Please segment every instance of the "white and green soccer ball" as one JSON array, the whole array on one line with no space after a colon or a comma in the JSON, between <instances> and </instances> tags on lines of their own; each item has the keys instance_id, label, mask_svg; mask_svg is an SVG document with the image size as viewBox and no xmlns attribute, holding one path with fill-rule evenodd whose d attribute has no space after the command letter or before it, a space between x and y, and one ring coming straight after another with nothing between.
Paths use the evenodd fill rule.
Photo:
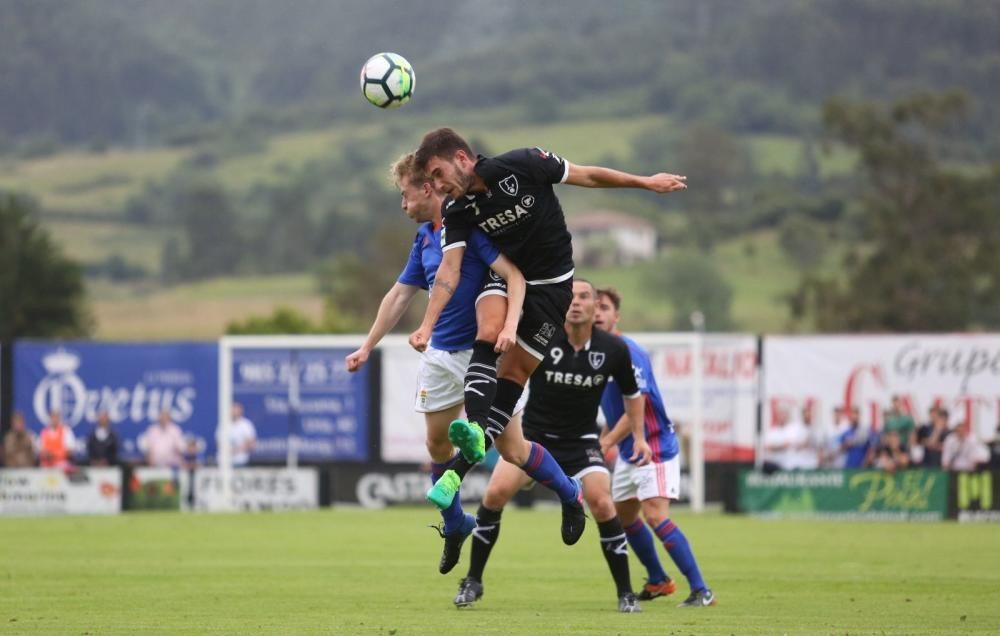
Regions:
<instances>
[{"instance_id":1,"label":"white and green soccer ball","mask_svg":"<svg viewBox=\"0 0 1000 636\"><path fill-rule=\"evenodd\" d=\"M415 83L415 74L413 68L406 59L396 53L384 52L375 55L368 59L361 70L360 79L361 89L364 96L371 104L381 108L396 108L411 100Z\"/></svg>"}]
</instances>

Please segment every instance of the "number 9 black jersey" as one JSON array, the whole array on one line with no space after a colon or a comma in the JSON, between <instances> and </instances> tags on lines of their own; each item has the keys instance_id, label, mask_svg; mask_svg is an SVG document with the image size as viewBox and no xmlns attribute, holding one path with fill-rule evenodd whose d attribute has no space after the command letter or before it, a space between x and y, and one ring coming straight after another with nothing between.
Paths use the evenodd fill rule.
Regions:
<instances>
[{"instance_id":1,"label":"number 9 black jersey","mask_svg":"<svg viewBox=\"0 0 1000 636\"><path fill-rule=\"evenodd\" d=\"M553 185L567 180L569 164L558 156L538 148L526 148L508 152L491 158L479 156L474 170L486 182L487 192L468 194L448 204L443 215L445 250L465 244L473 228L480 228L494 243L523 273L527 281L537 284L551 283L569 279L573 274L572 245L561 205L553 190Z\"/></svg>"},{"instance_id":2,"label":"number 9 black jersey","mask_svg":"<svg viewBox=\"0 0 1000 636\"><path fill-rule=\"evenodd\" d=\"M630 352L625 342L621 338L594 327L591 339L585 347L577 352L566 339L549 349L545 358L530 378L528 403L523 418L524 431L535 431L564 438L576 438L597 433L597 412L610 375L626 398L640 395L633 370Z\"/></svg>"}]
</instances>

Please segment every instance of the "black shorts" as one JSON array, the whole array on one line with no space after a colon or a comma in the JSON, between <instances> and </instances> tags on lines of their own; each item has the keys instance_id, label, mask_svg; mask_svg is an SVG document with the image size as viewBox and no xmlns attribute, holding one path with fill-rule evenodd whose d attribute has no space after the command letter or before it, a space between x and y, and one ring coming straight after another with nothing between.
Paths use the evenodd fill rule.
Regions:
<instances>
[{"instance_id":1,"label":"black shorts","mask_svg":"<svg viewBox=\"0 0 1000 636\"><path fill-rule=\"evenodd\" d=\"M485 273L476 301L477 303L486 296L493 295L499 295L507 298L507 283L501 276L491 269L487 269L486 275Z\"/></svg>"},{"instance_id":2,"label":"black shorts","mask_svg":"<svg viewBox=\"0 0 1000 636\"><path fill-rule=\"evenodd\" d=\"M540 444L549 452L567 475L572 477L588 469L600 468L607 472L607 467L600 449L599 441L596 437L590 438L554 438L526 427L522 430L526 439Z\"/></svg>"},{"instance_id":3,"label":"black shorts","mask_svg":"<svg viewBox=\"0 0 1000 636\"><path fill-rule=\"evenodd\" d=\"M518 344L541 361L544 357L552 344L561 341L565 336L564 326L567 312L573 299L573 280L571 278L563 282L539 285L528 285L522 312L517 329Z\"/></svg>"}]
</instances>

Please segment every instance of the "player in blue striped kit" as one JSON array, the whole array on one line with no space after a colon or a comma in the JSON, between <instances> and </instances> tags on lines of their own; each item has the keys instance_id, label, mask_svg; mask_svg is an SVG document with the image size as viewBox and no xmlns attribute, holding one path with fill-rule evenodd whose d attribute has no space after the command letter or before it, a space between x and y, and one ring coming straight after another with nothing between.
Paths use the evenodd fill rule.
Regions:
<instances>
[{"instance_id":1,"label":"player in blue striped kit","mask_svg":"<svg viewBox=\"0 0 1000 636\"><path fill-rule=\"evenodd\" d=\"M648 571L648 581L638 597L641 601L671 594L677 588L663 569L658 559L652 534L640 518L640 513L689 583L692 592L679 607L697 607L715 605L715 596L705 583L686 536L670 518L670 500L679 498L680 470L679 444L654 377L649 355L639 344L618 332L621 298L613 288L599 289L595 325L621 337L629 347L638 386L645 398L645 422L646 442L652 451L652 461L644 466L629 461L633 453L631 436L627 424L621 390L612 382L608 383L600 405L607 422L607 429L601 440L601 450L606 453L617 445L619 454L614 467L612 482L612 496L630 545Z\"/></svg>"}]
</instances>

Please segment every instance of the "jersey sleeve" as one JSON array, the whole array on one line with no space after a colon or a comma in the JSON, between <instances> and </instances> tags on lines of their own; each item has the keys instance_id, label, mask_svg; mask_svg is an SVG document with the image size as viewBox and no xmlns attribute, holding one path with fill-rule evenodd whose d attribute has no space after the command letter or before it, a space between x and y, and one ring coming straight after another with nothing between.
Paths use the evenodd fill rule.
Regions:
<instances>
[{"instance_id":1,"label":"jersey sleeve","mask_svg":"<svg viewBox=\"0 0 1000 636\"><path fill-rule=\"evenodd\" d=\"M527 175L537 182L553 184L564 183L568 177L569 164L560 156L538 147L514 150L497 157L499 162Z\"/></svg>"},{"instance_id":2,"label":"jersey sleeve","mask_svg":"<svg viewBox=\"0 0 1000 636\"><path fill-rule=\"evenodd\" d=\"M442 253L457 247L467 247L469 236L476 227L469 222L469 216L461 202L453 201L448 204L443 214L442 245Z\"/></svg>"},{"instance_id":3,"label":"jersey sleeve","mask_svg":"<svg viewBox=\"0 0 1000 636\"><path fill-rule=\"evenodd\" d=\"M500 254L500 252L484 232L476 228L469 233L466 246L467 251L473 253L481 259L486 266L490 266L496 261Z\"/></svg>"},{"instance_id":4,"label":"jersey sleeve","mask_svg":"<svg viewBox=\"0 0 1000 636\"><path fill-rule=\"evenodd\" d=\"M612 375L623 397L627 399L638 397L641 393L639 386L637 375L628 346L623 342L619 341L620 345L619 350L616 356L617 360L616 364L612 371Z\"/></svg>"},{"instance_id":5,"label":"jersey sleeve","mask_svg":"<svg viewBox=\"0 0 1000 636\"><path fill-rule=\"evenodd\" d=\"M397 280L401 284L427 289L429 288L426 279L421 256L425 237L418 232L410 252L406 265Z\"/></svg>"}]
</instances>

